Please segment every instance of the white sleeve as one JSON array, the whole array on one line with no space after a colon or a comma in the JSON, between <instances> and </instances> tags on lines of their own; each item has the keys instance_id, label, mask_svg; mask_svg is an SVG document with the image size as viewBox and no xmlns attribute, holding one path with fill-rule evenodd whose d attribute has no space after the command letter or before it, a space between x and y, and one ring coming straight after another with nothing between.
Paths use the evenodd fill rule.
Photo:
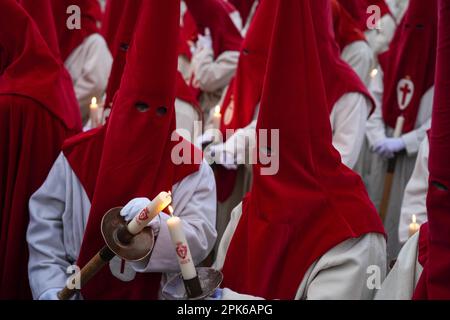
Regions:
<instances>
[{"instance_id":1,"label":"white sleeve","mask_svg":"<svg viewBox=\"0 0 450 320\"><path fill-rule=\"evenodd\" d=\"M370 73L373 68L375 64L375 60L374 55L372 50L369 46L365 41L355 41L348 45L342 50L341 57L345 62L347 62L360 78L367 87L370 81Z\"/></svg>"},{"instance_id":2,"label":"white sleeve","mask_svg":"<svg viewBox=\"0 0 450 320\"><path fill-rule=\"evenodd\" d=\"M414 236L409 239L401 250L394 266L383 283L381 288L377 293L374 300L411 300L417 283L419 279L423 269L418 260L418 251L419 231Z\"/></svg>"},{"instance_id":3,"label":"white sleeve","mask_svg":"<svg viewBox=\"0 0 450 320\"><path fill-rule=\"evenodd\" d=\"M191 64L194 76L194 86L195 86L206 92L214 92L228 85L236 71L239 57L239 51L225 51L214 60L214 57L212 49L206 49L201 50L193 55Z\"/></svg>"},{"instance_id":4,"label":"white sleeve","mask_svg":"<svg viewBox=\"0 0 450 320\"><path fill-rule=\"evenodd\" d=\"M29 203L30 220L27 232L27 237L29 252L29 257L28 272L31 290L34 298L38 299L42 293L50 289L65 287L67 277L66 270L70 264L67 260L67 255L64 243L63 226L63 215L65 211L66 187L66 169L67 163L62 153L57 159L44 183L31 197Z\"/></svg>"},{"instance_id":5,"label":"white sleeve","mask_svg":"<svg viewBox=\"0 0 450 320\"><path fill-rule=\"evenodd\" d=\"M195 265L198 264L206 258L214 246L217 237L217 233L215 229L216 213L216 187L213 172L209 165L204 160L198 172L192 174L173 187L173 198L174 214L182 219L183 227ZM165 213L160 213L161 223L159 233L153 250L149 259L132 264L134 269L138 272L155 272L172 273L180 270L173 243L172 243L166 221L170 218Z\"/></svg>"},{"instance_id":6,"label":"white sleeve","mask_svg":"<svg viewBox=\"0 0 450 320\"><path fill-rule=\"evenodd\" d=\"M350 168L353 168L357 161L363 144L366 127L366 122L370 108L370 104L368 99L360 93L349 93L340 98L336 103L330 116L331 124L333 132L333 145L339 152L342 158L342 162Z\"/></svg>"},{"instance_id":7,"label":"white sleeve","mask_svg":"<svg viewBox=\"0 0 450 320\"><path fill-rule=\"evenodd\" d=\"M386 130L384 122L382 115L382 103L383 87L382 72L381 68L378 68L378 72L376 76L372 78L370 86L370 90L375 99L376 105L374 112L371 114L366 123L366 136L368 140L370 147L374 147L378 142L384 140L386 137Z\"/></svg>"},{"instance_id":8,"label":"white sleeve","mask_svg":"<svg viewBox=\"0 0 450 320\"><path fill-rule=\"evenodd\" d=\"M421 225L427 221L427 214L426 201L428 189L428 181L429 173L428 168L429 146L428 138L426 136L420 148L413 173L405 189L400 218L399 229L399 239L401 243L405 243L409 237L409 226L412 220L412 216L416 214L417 222Z\"/></svg>"},{"instance_id":9,"label":"white sleeve","mask_svg":"<svg viewBox=\"0 0 450 320\"><path fill-rule=\"evenodd\" d=\"M417 117L415 129L401 136L405 144L408 155L412 155L417 153L422 142L431 126L431 115L433 103L434 93L434 85L424 94L421 100Z\"/></svg>"},{"instance_id":10,"label":"white sleeve","mask_svg":"<svg viewBox=\"0 0 450 320\"><path fill-rule=\"evenodd\" d=\"M347 240L332 249L320 258L311 270L305 277L300 287L296 299L321 300L370 300L374 298L376 287L369 288L370 277L373 271L371 268L375 267L377 275L381 284L386 275L386 245L385 238L380 234L370 233L356 239Z\"/></svg>"}]
</instances>

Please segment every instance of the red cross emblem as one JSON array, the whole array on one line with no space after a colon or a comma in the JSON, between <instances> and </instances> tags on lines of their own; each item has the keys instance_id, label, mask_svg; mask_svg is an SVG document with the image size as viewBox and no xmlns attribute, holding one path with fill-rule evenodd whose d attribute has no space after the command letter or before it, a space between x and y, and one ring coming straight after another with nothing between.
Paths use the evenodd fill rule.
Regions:
<instances>
[{"instance_id":1,"label":"red cross emblem","mask_svg":"<svg viewBox=\"0 0 450 320\"><path fill-rule=\"evenodd\" d=\"M414 94L414 84L409 77L400 80L397 86L397 97L399 108L402 110L406 109L409 105L411 101Z\"/></svg>"}]
</instances>

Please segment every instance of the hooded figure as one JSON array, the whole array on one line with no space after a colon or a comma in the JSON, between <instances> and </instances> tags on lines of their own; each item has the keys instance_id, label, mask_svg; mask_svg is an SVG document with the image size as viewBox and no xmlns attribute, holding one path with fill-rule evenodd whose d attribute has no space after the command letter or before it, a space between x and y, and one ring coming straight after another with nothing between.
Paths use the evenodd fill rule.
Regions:
<instances>
[{"instance_id":1,"label":"hooded figure","mask_svg":"<svg viewBox=\"0 0 450 320\"><path fill-rule=\"evenodd\" d=\"M410 178L415 164L418 150L430 126L433 100L437 36L437 1L426 3L419 0L411 0L409 8L397 31L388 51L379 57L380 63L384 72L383 77L384 92L381 107L376 109L373 116L369 118L367 125L367 136L369 145L374 152L371 158L370 171L364 175L369 194L376 207L380 206L383 191L387 162L387 158L397 157L395 171L393 179L392 190L386 216L385 225L388 236L388 256L390 260L395 259L400 249L398 230L402 198L406 185ZM405 120L401 137L397 138L391 138L399 116L403 116Z\"/></svg>"},{"instance_id":2,"label":"hooded figure","mask_svg":"<svg viewBox=\"0 0 450 320\"><path fill-rule=\"evenodd\" d=\"M103 97L107 84L108 77L111 70L112 58L107 45L104 39L99 33L98 24L101 18L101 9L98 0L52 0L53 10L53 14L57 31L61 57L72 78L76 96L80 107L83 124L87 122L89 118L89 106L92 98L95 97L99 100ZM67 25L75 24L71 29ZM76 23L80 23L77 29Z\"/></svg>"},{"instance_id":3,"label":"hooded figure","mask_svg":"<svg viewBox=\"0 0 450 320\"><path fill-rule=\"evenodd\" d=\"M259 6L252 24L244 41L236 76L231 85L228 89L222 104L222 118L221 129L223 136L227 139L225 143L212 146L209 150L211 155L221 167L217 168L217 177L219 208L218 227L219 239L228 221L231 210L241 201L251 184L251 175L250 168L236 165L250 164L252 151L256 138L256 120L260 102L270 40L265 35L270 34L273 27L273 8L263 0ZM331 23L331 12L324 12L315 20L315 24L322 68L328 71L324 76L329 110L333 133L333 143L340 153L344 164L352 168L355 164L360 152L364 137L366 120L373 107L373 102L364 85L355 73L339 56L339 49L335 41ZM236 130L231 137L227 137L225 132L229 129ZM330 6L325 7L330 10Z\"/></svg>"},{"instance_id":4,"label":"hooded figure","mask_svg":"<svg viewBox=\"0 0 450 320\"><path fill-rule=\"evenodd\" d=\"M426 207L429 221L421 227L420 232L411 237L402 249L395 265L383 284L381 289L377 295L379 299L428 299L450 300L450 239L448 231L450 226L450 204L449 200L450 176L448 161L450 154L450 53L450 1L440 0L438 13L439 21L436 72L436 89L432 117L432 124L429 136L429 168L428 191L426 202Z\"/></svg>"},{"instance_id":5,"label":"hooded figure","mask_svg":"<svg viewBox=\"0 0 450 320\"><path fill-rule=\"evenodd\" d=\"M205 116L204 121L208 124L210 117L209 113L218 103L225 87L227 86L234 75L237 65L242 41L242 37L240 33L240 20L239 13L231 4L224 0L185 0L188 10L196 22L198 33L198 40L196 44L196 49L191 60L192 78L192 86L197 89L200 96L199 101Z\"/></svg>"},{"instance_id":6,"label":"hooded figure","mask_svg":"<svg viewBox=\"0 0 450 320\"><path fill-rule=\"evenodd\" d=\"M58 154L65 139L81 130L80 117L70 79L62 64L50 50L32 19L15 0L0 0L0 8L0 91L0 177L0 251L0 299L26 299L30 297L26 266L28 257L25 236L29 216L28 203L29 198L43 182Z\"/></svg>"},{"instance_id":7,"label":"hooded figure","mask_svg":"<svg viewBox=\"0 0 450 320\"><path fill-rule=\"evenodd\" d=\"M357 24L358 28L364 32L369 43L376 55L387 50L388 46L394 35L396 27L396 22L385 0L337 0L353 18Z\"/></svg>"},{"instance_id":8,"label":"hooded figure","mask_svg":"<svg viewBox=\"0 0 450 320\"><path fill-rule=\"evenodd\" d=\"M257 130L279 130L279 145L274 145L267 139L257 139L258 162L253 168L254 179L252 189L241 205L234 210L232 219L221 242L216 266L224 272L224 287L240 293L271 299L327 299L370 299L374 293L366 287L367 267L371 264L379 267L383 276L385 265L385 241L381 222L366 193L361 179L341 162L339 154L333 147L326 87L323 73L329 71L322 68L320 57L320 32L314 28L313 17L317 20L316 12L330 12L326 0L279 0L270 2L275 19L258 121ZM269 155L278 158L278 172L269 176L265 171L266 167L259 160ZM227 289L224 293L225 299L231 291ZM285 112L278 112L281 105ZM330 27L328 19L324 24Z\"/></svg>"},{"instance_id":9,"label":"hooded figure","mask_svg":"<svg viewBox=\"0 0 450 320\"><path fill-rule=\"evenodd\" d=\"M338 0L332 0L331 2L332 6L333 24L336 42L338 43L341 53L341 58L350 65L367 87L369 84L371 79L370 74L375 65L375 61L373 52L369 45L363 32L358 26L356 22L346 10L339 4Z\"/></svg>"},{"instance_id":10,"label":"hooded figure","mask_svg":"<svg viewBox=\"0 0 450 320\"><path fill-rule=\"evenodd\" d=\"M28 231L28 239L30 250L29 275L34 297L40 299L56 299L57 292L64 286L68 276L65 272L67 266L75 263L82 268L103 245L99 226L103 215L111 208L128 204L121 212L128 221L145 207L159 192L171 190L173 195L174 214L181 217L194 262L198 264L209 254L216 239L215 224L215 186L212 171L193 146L175 133L175 110L174 106L177 69L177 39L179 26L179 1L144 0L142 4L134 38L130 47L121 85L114 99L112 111L106 125L73 138L67 142L46 181L30 200L31 220ZM178 272L179 267L166 222L168 215L161 213L150 224L157 236L151 257L137 263L126 262L116 257L80 291L84 299L157 299L161 281L166 281L165 273ZM179 165L177 149L182 145L192 156ZM55 237L66 241L55 243Z\"/></svg>"}]
</instances>

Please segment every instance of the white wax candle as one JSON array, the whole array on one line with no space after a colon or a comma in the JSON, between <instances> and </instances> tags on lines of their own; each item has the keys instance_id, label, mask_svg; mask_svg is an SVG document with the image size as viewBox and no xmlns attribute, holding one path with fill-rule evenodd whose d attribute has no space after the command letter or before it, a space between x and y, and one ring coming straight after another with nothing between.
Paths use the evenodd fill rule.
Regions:
<instances>
[{"instance_id":1,"label":"white wax candle","mask_svg":"<svg viewBox=\"0 0 450 320\"><path fill-rule=\"evenodd\" d=\"M213 116L213 120L214 128L219 130L221 122L221 118L220 105L217 105L215 108Z\"/></svg>"},{"instance_id":2,"label":"white wax candle","mask_svg":"<svg viewBox=\"0 0 450 320\"><path fill-rule=\"evenodd\" d=\"M409 226L409 237L413 236L414 234L420 230L420 226L417 222L416 219L416 215L413 215L412 218L412 222Z\"/></svg>"},{"instance_id":3,"label":"white wax candle","mask_svg":"<svg viewBox=\"0 0 450 320\"><path fill-rule=\"evenodd\" d=\"M182 225L182 222L180 218L175 216L173 216L167 220L168 227L171 237L172 241L175 245L177 257L184 280L190 280L196 278L197 274L192 258L191 254Z\"/></svg>"},{"instance_id":4,"label":"white wax candle","mask_svg":"<svg viewBox=\"0 0 450 320\"><path fill-rule=\"evenodd\" d=\"M93 97L91 101L90 108L90 113L91 127L93 128L97 128L100 124L100 111L99 107L97 103L97 98L95 97Z\"/></svg>"},{"instance_id":5,"label":"white wax candle","mask_svg":"<svg viewBox=\"0 0 450 320\"><path fill-rule=\"evenodd\" d=\"M154 198L152 202L137 215L135 217L128 225L127 228L130 233L134 235L138 234L147 226L150 221L154 218L172 202L171 193L165 192L161 192L158 196Z\"/></svg>"},{"instance_id":6,"label":"white wax candle","mask_svg":"<svg viewBox=\"0 0 450 320\"><path fill-rule=\"evenodd\" d=\"M394 138L398 138L402 135L404 123L405 123L405 118L404 116L400 116L397 118L396 125L393 135Z\"/></svg>"}]
</instances>

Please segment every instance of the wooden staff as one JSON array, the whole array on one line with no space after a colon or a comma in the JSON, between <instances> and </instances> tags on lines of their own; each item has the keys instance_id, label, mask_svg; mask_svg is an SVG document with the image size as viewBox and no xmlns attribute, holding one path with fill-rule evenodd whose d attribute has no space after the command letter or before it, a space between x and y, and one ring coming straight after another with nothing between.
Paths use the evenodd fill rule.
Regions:
<instances>
[{"instance_id":1,"label":"wooden staff","mask_svg":"<svg viewBox=\"0 0 450 320\"><path fill-rule=\"evenodd\" d=\"M127 247L135 237L139 236L143 230L148 224L154 218L172 202L171 193L161 192L152 202L137 215L134 218L126 227L123 226L117 230L117 240L122 249ZM109 246L107 241L107 244L80 270L80 286L81 288L87 283L110 261L117 255ZM79 289L67 286L57 294L60 300L68 300L74 296L79 290ZM128 250L133 250L132 245ZM126 258L121 256L121 258L127 260Z\"/></svg>"},{"instance_id":2,"label":"wooden staff","mask_svg":"<svg viewBox=\"0 0 450 320\"><path fill-rule=\"evenodd\" d=\"M380 215L383 222L384 223L387 213L388 206L389 204L394 175L396 165L397 155L394 155L394 157L388 161L388 165L385 178L382 199L380 209ZM396 125L393 136L395 138L399 138L402 134L405 119L403 116L399 116L397 119Z\"/></svg>"}]
</instances>

